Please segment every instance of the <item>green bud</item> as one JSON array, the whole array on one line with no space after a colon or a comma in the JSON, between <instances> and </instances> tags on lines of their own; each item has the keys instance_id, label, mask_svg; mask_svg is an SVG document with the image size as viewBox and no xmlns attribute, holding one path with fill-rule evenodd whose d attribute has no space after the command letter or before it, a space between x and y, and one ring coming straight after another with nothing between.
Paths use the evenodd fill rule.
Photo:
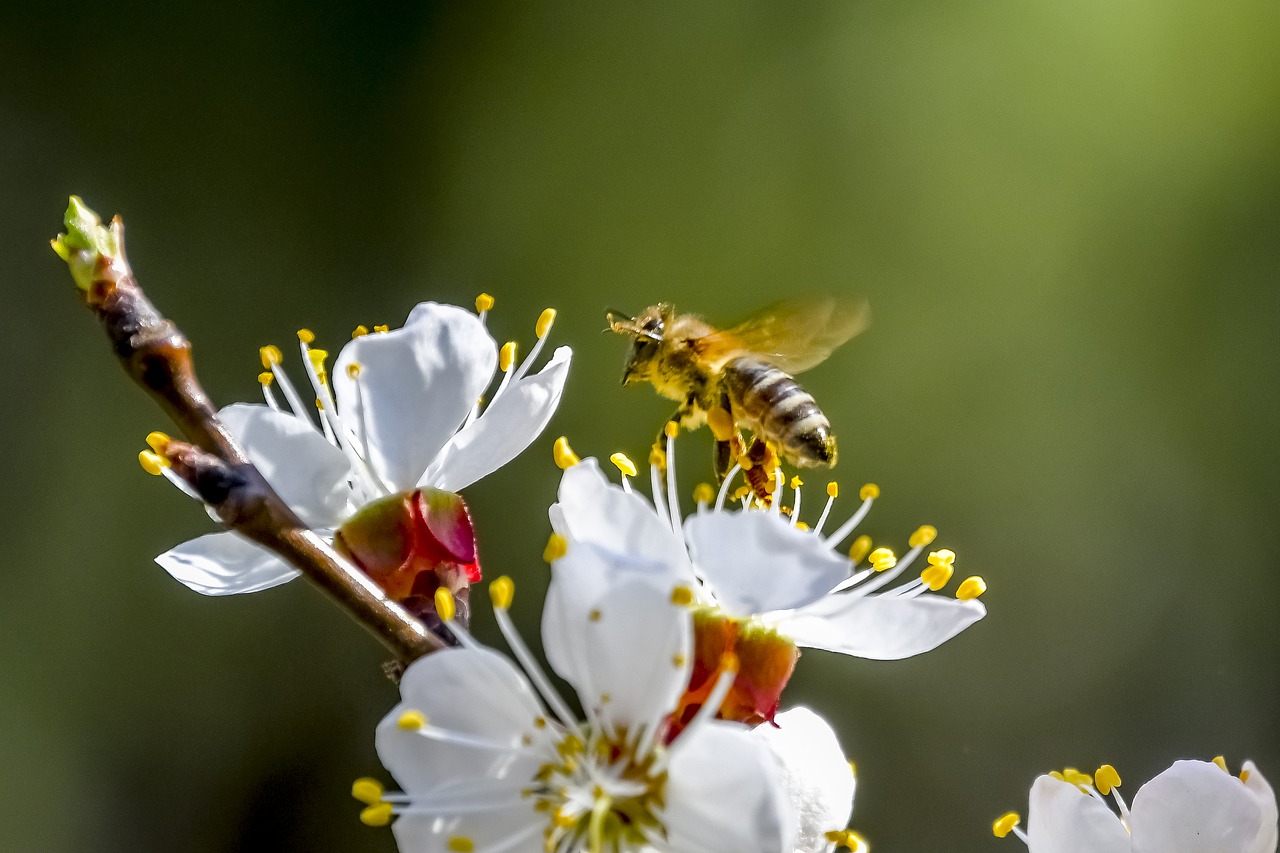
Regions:
<instances>
[{"instance_id":1,"label":"green bud","mask_svg":"<svg viewBox=\"0 0 1280 853\"><path fill-rule=\"evenodd\" d=\"M121 241L118 225L104 226L99 216L84 204L80 197L72 195L64 219L66 231L50 242L56 254L67 263L77 286L83 290L88 290L93 281L94 274L102 257L117 261L121 256Z\"/></svg>"}]
</instances>

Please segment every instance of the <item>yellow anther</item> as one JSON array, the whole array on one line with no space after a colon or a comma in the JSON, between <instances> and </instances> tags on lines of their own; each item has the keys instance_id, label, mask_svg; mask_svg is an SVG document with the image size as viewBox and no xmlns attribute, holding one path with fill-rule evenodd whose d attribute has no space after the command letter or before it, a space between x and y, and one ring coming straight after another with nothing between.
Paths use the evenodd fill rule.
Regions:
<instances>
[{"instance_id":1,"label":"yellow anther","mask_svg":"<svg viewBox=\"0 0 1280 853\"><path fill-rule=\"evenodd\" d=\"M664 434L667 438L674 439L679 435L680 427L679 422L670 419L664 426Z\"/></svg>"},{"instance_id":2,"label":"yellow anther","mask_svg":"<svg viewBox=\"0 0 1280 853\"><path fill-rule=\"evenodd\" d=\"M351 334L352 340L369 334L369 330L367 326L360 324L352 332Z\"/></svg>"},{"instance_id":3,"label":"yellow anther","mask_svg":"<svg viewBox=\"0 0 1280 853\"><path fill-rule=\"evenodd\" d=\"M1226 762L1224 756L1218 755L1213 758L1211 762L1216 765L1223 771L1229 773L1229 770Z\"/></svg>"},{"instance_id":4,"label":"yellow anther","mask_svg":"<svg viewBox=\"0 0 1280 853\"><path fill-rule=\"evenodd\" d=\"M883 547L879 547L871 551L868 557L869 561L877 572L881 572L893 568L896 564L896 556L891 549Z\"/></svg>"},{"instance_id":5,"label":"yellow anther","mask_svg":"<svg viewBox=\"0 0 1280 853\"><path fill-rule=\"evenodd\" d=\"M864 534L857 537L852 544L849 551L849 557L855 564L861 562L871 551L873 542L870 536Z\"/></svg>"},{"instance_id":6,"label":"yellow anther","mask_svg":"<svg viewBox=\"0 0 1280 853\"><path fill-rule=\"evenodd\" d=\"M376 780L368 777L362 777L353 782L351 792L353 798L368 805L374 805L382 801L384 790L383 786Z\"/></svg>"},{"instance_id":7,"label":"yellow anther","mask_svg":"<svg viewBox=\"0 0 1280 853\"><path fill-rule=\"evenodd\" d=\"M695 503L702 504L710 503L715 497L715 489L708 483L704 482L697 485L694 489L693 496Z\"/></svg>"},{"instance_id":8,"label":"yellow anther","mask_svg":"<svg viewBox=\"0 0 1280 853\"><path fill-rule=\"evenodd\" d=\"M957 599L965 601L976 599L985 593L987 589L987 585L984 579L980 576L975 575L967 578L961 583L957 589L956 594Z\"/></svg>"},{"instance_id":9,"label":"yellow anther","mask_svg":"<svg viewBox=\"0 0 1280 853\"><path fill-rule=\"evenodd\" d=\"M475 846L474 842L470 837L462 836L452 836L447 843L447 850L453 853L473 853Z\"/></svg>"},{"instance_id":10,"label":"yellow anther","mask_svg":"<svg viewBox=\"0 0 1280 853\"><path fill-rule=\"evenodd\" d=\"M360 821L369 827L384 827L388 825L393 815L393 805L384 801L376 804L368 806L360 812Z\"/></svg>"},{"instance_id":11,"label":"yellow anther","mask_svg":"<svg viewBox=\"0 0 1280 853\"><path fill-rule=\"evenodd\" d=\"M139 463L146 472L152 475L158 476L162 474L165 468L169 467L168 460L150 451L141 451L138 456Z\"/></svg>"},{"instance_id":12,"label":"yellow anther","mask_svg":"<svg viewBox=\"0 0 1280 853\"><path fill-rule=\"evenodd\" d=\"M1120 787L1121 781L1118 773L1112 765L1108 764L1104 764L1096 770L1094 776L1095 786L1099 793L1105 796L1110 794L1112 789Z\"/></svg>"},{"instance_id":13,"label":"yellow anther","mask_svg":"<svg viewBox=\"0 0 1280 853\"><path fill-rule=\"evenodd\" d=\"M637 473L637 469L634 463L624 453L618 452L610 455L610 460L619 470L624 477L634 477Z\"/></svg>"},{"instance_id":14,"label":"yellow anther","mask_svg":"<svg viewBox=\"0 0 1280 853\"><path fill-rule=\"evenodd\" d=\"M265 370L271 370L272 367L281 363L283 358L281 351L276 345L268 345L260 348L259 352L262 365Z\"/></svg>"},{"instance_id":15,"label":"yellow anther","mask_svg":"<svg viewBox=\"0 0 1280 853\"><path fill-rule=\"evenodd\" d=\"M954 571L950 565L931 565L922 571L920 577L929 589L936 592L942 589L949 581Z\"/></svg>"},{"instance_id":16,"label":"yellow anther","mask_svg":"<svg viewBox=\"0 0 1280 853\"><path fill-rule=\"evenodd\" d=\"M310 345L315 341L315 335L311 330L304 328L297 330L297 337L301 343Z\"/></svg>"},{"instance_id":17,"label":"yellow anther","mask_svg":"<svg viewBox=\"0 0 1280 853\"><path fill-rule=\"evenodd\" d=\"M800 521L795 523L796 529L803 530L809 530L810 528L808 524L802 521Z\"/></svg>"},{"instance_id":18,"label":"yellow anther","mask_svg":"<svg viewBox=\"0 0 1280 853\"><path fill-rule=\"evenodd\" d=\"M565 436L561 436L555 440L553 447L553 457L556 465L564 471L580 462L579 457L574 453Z\"/></svg>"},{"instance_id":19,"label":"yellow anther","mask_svg":"<svg viewBox=\"0 0 1280 853\"><path fill-rule=\"evenodd\" d=\"M735 424L730 412L722 407L716 407L709 410L706 417L707 423L715 439L721 442L730 441L735 431Z\"/></svg>"},{"instance_id":20,"label":"yellow anther","mask_svg":"<svg viewBox=\"0 0 1280 853\"><path fill-rule=\"evenodd\" d=\"M518 352L518 344L514 341L507 341L501 348L499 356L499 365L502 372L509 372L515 364Z\"/></svg>"},{"instance_id":21,"label":"yellow anther","mask_svg":"<svg viewBox=\"0 0 1280 853\"><path fill-rule=\"evenodd\" d=\"M744 472L752 470L755 466L755 462L745 453L738 455L735 459L736 462Z\"/></svg>"},{"instance_id":22,"label":"yellow anther","mask_svg":"<svg viewBox=\"0 0 1280 853\"><path fill-rule=\"evenodd\" d=\"M1093 786L1093 778L1088 774L1084 773L1073 767L1066 767L1061 772L1055 771L1051 771L1050 776L1073 785L1082 790Z\"/></svg>"},{"instance_id":23,"label":"yellow anther","mask_svg":"<svg viewBox=\"0 0 1280 853\"><path fill-rule=\"evenodd\" d=\"M839 490L838 483L834 481L827 483L826 492L829 497L834 499L838 497Z\"/></svg>"},{"instance_id":24,"label":"yellow anther","mask_svg":"<svg viewBox=\"0 0 1280 853\"><path fill-rule=\"evenodd\" d=\"M804 484L800 477L797 475L792 477L789 483L790 488L794 490L798 488Z\"/></svg>"},{"instance_id":25,"label":"yellow anther","mask_svg":"<svg viewBox=\"0 0 1280 853\"><path fill-rule=\"evenodd\" d=\"M875 483L867 483L861 487L859 494L861 500L876 499L880 497L880 488Z\"/></svg>"},{"instance_id":26,"label":"yellow anther","mask_svg":"<svg viewBox=\"0 0 1280 853\"><path fill-rule=\"evenodd\" d=\"M411 709L403 712L397 720L397 727L403 730L412 731L420 730L426 726L427 722L427 717L420 711Z\"/></svg>"},{"instance_id":27,"label":"yellow anther","mask_svg":"<svg viewBox=\"0 0 1280 853\"><path fill-rule=\"evenodd\" d=\"M348 365L346 370L349 378L354 379L359 378L362 368L359 362L353 362Z\"/></svg>"},{"instance_id":28,"label":"yellow anther","mask_svg":"<svg viewBox=\"0 0 1280 853\"><path fill-rule=\"evenodd\" d=\"M317 348L310 348L307 353L307 356L312 365L318 370L322 368L329 353L325 350Z\"/></svg>"},{"instance_id":29,"label":"yellow anther","mask_svg":"<svg viewBox=\"0 0 1280 853\"><path fill-rule=\"evenodd\" d=\"M589 622L595 623L600 621L602 617L602 611L598 609L592 609L588 614L588 618Z\"/></svg>"},{"instance_id":30,"label":"yellow anther","mask_svg":"<svg viewBox=\"0 0 1280 853\"><path fill-rule=\"evenodd\" d=\"M494 297L487 293L483 292L475 298L475 307L478 314L489 310L493 308L495 303Z\"/></svg>"},{"instance_id":31,"label":"yellow anther","mask_svg":"<svg viewBox=\"0 0 1280 853\"><path fill-rule=\"evenodd\" d=\"M389 332L389 325L385 324L375 325L372 330L376 333L385 333Z\"/></svg>"},{"instance_id":32,"label":"yellow anther","mask_svg":"<svg viewBox=\"0 0 1280 853\"><path fill-rule=\"evenodd\" d=\"M694 595L693 591L690 587L682 585L677 585L672 588L670 599L672 604L683 607L687 607L693 604L694 600Z\"/></svg>"},{"instance_id":33,"label":"yellow anther","mask_svg":"<svg viewBox=\"0 0 1280 853\"><path fill-rule=\"evenodd\" d=\"M677 653L672 658L672 663L674 667L678 669L683 667L686 662L685 656Z\"/></svg>"},{"instance_id":34,"label":"yellow anther","mask_svg":"<svg viewBox=\"0 0 1280 853\"><path fill-rule=\"evenodd\" d=\"M557 533L552 533L549 538L543 553L544 562L551 563L558 559L562 558L567 552L567 541L565 537Z\"/></svg>"},{"instance_id":35,"label":"yellow anther","mask_svg":"<svg viewBox=\"0 0 1280 853\"><path fill-rule=\"evenodd\" d=\"M909 545L913 548L929 546L937 537L937 529L931 525L922 525L913 533L909 539Z\"/></svg>"},{"instance_id":36,"label":"yellow anther","mask_svg":"<svg viewBox=\"0 0 1280 853\"><path fill-rule=\"evenodd\" d=\"M544 337L550 330L558 314L554 308L547 308L540 314L535 327L536 336L540 339Z\"/></svg>"},{"instance_id":37,"label":"yellow anther","mask_svg":"<svg viewBox=\"0 0 1280 853\"><path fill-rule=\"evenodd\" d=\"M847 762L852 776L857 777L857 764L851 760Z\"/></svg>"},{"instance_id":38,"label":"yellow anther","mask_svg":"<svg viewBox=\"0 0 1280 853\"><path fill-rule=\"evenodd\" d=\"M928 554L927 561L932 565L941 565L952 566L956 557L955 552L949 549L943 549Z\"/></svg>"},{"instance_id":39,"label":"yellow anther","mask_svg":"<svg viewBox=\"0 0 1280 853\"><path fill-rule=\"evenodd\" d=\"M649 466L665 470L667 462L665 450L655 445L651 449L649 455Z\"/></svg>"},{"instance_id":40,"label":"yellow anther","mask_svg":"<svg viewBox=\"0 0 1280 853\"><path fill-rule=\"evenodd\" d=\"M754 493L750 486L742 486L736 489L732 495L733 499L740 500Z\"/></svg>"},{"instance_id":41,"label":"yellow anther","mask_svg":"<svg viewBox=\"0 0 1280 853\"><path fill-rule=\"evenodd\" d=\"M1014 828L1020 824L1020 815L1015 812L1009 812L994 821L992 829L994 835L998 838L1006 838Z\"/></svg>"},{"instance_id":42,"label":"yellow anther","mask_svg":"<svg viewBox=\"0 0 1280 853\"><path fill-rule=\"evenodd\" d=\"M314 405L318 410L323 411L325 407L322 399L318 397L314 398ZM323 374L321 378L323 384Z\"/></svg>"},{"instance_id":43,"label":"yellow anther","mask_svg":"<svg viewBox=\"0 0 1280 853\"><path fill-rule=\"evenodd\" d=\"M145 442L152 450L158 454L163 454L167 448L171 440L170 436L160 431L153 431L147 435Z\"/></svg>"},{"instance_id":44,"label":"yellow anther","mask_svg":"<svg viewBox=\"0 0 1280 853\"><path fill-rule=\"evenodd\" d=\"M500 576L492 581L489 585L489 593L492 605L495 610L506 610L510 608L514 595L514 582L509 576Z\"/></svg>"},{"instance_id":45,"label":"yellow anther","mask_svg":"<svg viewBox=\"0 0 1280 853\"><path fill-rule=\"evenodd\" d=\"M258 376L258 380L264 387L269 386L274 382L274 374L269 371L263 371Z\"/></svg>"},{"instance_id":46,"label":"yellow anther","mask_svg":"<svg viewBox=\"0 0 1280 853\"><path fill-rule=\"evenodd\" d=\"M1238 777L1242 783L1247 783L1251 775L1249 769L1242 769Z\"/></svg>"},{"instance_id":47,"label":"yellow anther","mask_svg":"<svg viewBox=\"0 0 1280 853\"><path fill-rule=\"evenodd\" d=\"M453 621L456 615L456 602L451 591L444 587L436 589L434 597L434 602L436 613L443 622L447 623Z\"/></svg>"}]
</instances>

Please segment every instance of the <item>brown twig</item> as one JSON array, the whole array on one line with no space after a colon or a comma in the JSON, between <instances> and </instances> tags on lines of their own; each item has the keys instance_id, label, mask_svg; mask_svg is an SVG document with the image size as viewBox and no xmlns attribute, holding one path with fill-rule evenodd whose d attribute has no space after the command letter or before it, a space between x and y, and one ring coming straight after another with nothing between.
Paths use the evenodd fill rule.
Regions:
<instances>
[{"instance_id":1,"label":"brown twig","mask_svg":"<svg viewBox=\"0 0 1280 853\"><path fill-rule=\"evenodd\" d=\"M216 513L225 526L268 548L296 568L385 645L404 664L445 646L425 625L392 600L374 582L308 529L268 484L221 421L194 373L190 343L176 326L153 306L135 279L123 252L123 225L117 216L109 229L103 228L94 214L73 198L67 219L68 233L54 242L54 250L68 262L85 303L96 314L124 370L158 402L191 442L171 441L162 453L173 469Z\"/></svg>"}]
</instances>

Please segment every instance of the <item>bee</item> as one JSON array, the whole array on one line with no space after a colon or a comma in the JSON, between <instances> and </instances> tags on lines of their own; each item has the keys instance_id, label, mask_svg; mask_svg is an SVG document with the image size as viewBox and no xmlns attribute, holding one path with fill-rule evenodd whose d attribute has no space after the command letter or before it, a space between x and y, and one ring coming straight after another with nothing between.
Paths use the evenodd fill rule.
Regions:
<instances>
[{"instance_id":1,"label":"bee","mask_svg":"<svg viewBox=\"0 0 1280 853\"><path fill-rule=\"evenodd\" d=\"M796 467L832 467L837 461L836 439L829 421L812 397L792 376L814 367L867 326L870 316L865 302L826 297L778 302L759 311L737 326L720 331L695 315L677 313L668 302L655 305L631 319L611 311L607 317L611 331L633 337L621 384L651 383L661 396L681 404L672 419L688 430L696 429L709 421L717 439L716 472L722 479L734 454L729 450L739 427L754 435L753 453L758 459L766 449L775 450Z\"/></svg>"}]
</instances>

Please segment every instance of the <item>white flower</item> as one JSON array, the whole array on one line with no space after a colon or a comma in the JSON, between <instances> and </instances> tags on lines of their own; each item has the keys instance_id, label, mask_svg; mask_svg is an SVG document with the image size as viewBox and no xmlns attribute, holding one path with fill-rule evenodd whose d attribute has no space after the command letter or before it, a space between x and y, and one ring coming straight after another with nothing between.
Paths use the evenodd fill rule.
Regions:
<instances>
[{"instance_id":1,"label":"white flower","mask_svg":"<svg viewBox=\"0 0 1280 853\"><path fill-rule=\"evenodd\" d=\"M567 465L551 515L553 530L571 542L588 542L613 551L674 565L699 588L701 601L718 607L735 619L759 621L798 645L874 659L900 659L929 651L984 617L986 610L976 598L986 586L977 576L961 583L954 598L931 594L950 580L955 553L943 549L927 555L929 566L916 579L885 591L884 587L911 566L937 534L931 527L922 527L911 537L910 550L899 559L887 549L870 550L870 540L864 536L854 543L852 560L836 550L867 514L879 490L873 485L864 486L860 507L848 521L828 537L821 534L839 489L829 485L827 503L812 529L800 522L801 492L799 478L792 480L794 506L790 518L779 512L786 490L779 471L771 508L756 508L748 497L734 510L724 509L733 474L726 478L713 505L709 486L700 487L696 511L682 522L672 464L666 466L665 490L660 469L651 465L652 503L631 489L626 474L635 468L625 457L614 457L624 474L622 488L610 483L592 458L573 465L563 451L558 458ZM675 446L668 436L668 458ZM871 565L859 569L864 556Z\"/></svg>"},{"instance_id":2,"label":"white flower","mask_svg":"<svg viewBox=\"0 0 1280 853\"><path fill-rule=\"evenodd\" d=\"M587 720L577 721L516 632L507 611L514 587L503 577L489 585L498 623L524 670L473 640L451 620L445 622L463 645L429 655L408 667L401 684L402 701L378 726L378 754L405 792L386 795L372 780L358 780L352 794L368 804L361 819L377 825L396 817L393 829L402 853L457 851L709 853L740 851L817 853L814 832L843 827L853 795L852 776L828 726L810 712L795 712L794 726L772 734L715 719L710 709L726 694L735 673L727 662L707 709L671 738L667 721L689 677L692 635L689 590L671 566L634 556L625 561L589 543L580 543L556 561L543 616L543 641L552 669L576 690ZM819 775L799 781L796 774L811 770Z\"/></svg>"},{"instance_id":3,"label":"white flower","mask_svg":"<svg viewBox=\"0 0 1280 853\"><path fill-rule=\"evenodd\" d=\"M517 367L512 342L502 348L502 379L482 413L477 401L490 383L500 358L497 346L485 327L484 316L493 300L482 295L479 316L458 307L426 302L415 307L401 329L365 332L363 326L339 354L332 378L325 369L326 352L312 348L313 334L299 331L300 346L315 405L303 399L282 369L279 349L263 347L265 405L235 404L223 409L219 416L266 479L309 528L328 538L356 510L377 498L427 487L457 492L512 460L542 431L558 405L571 358L569 347L559 347L539 373L528 371L542 350L555 313L549 308L537 323L537 344ZM298 573L274 555L232 531L192 539L156 558L158 563L185 585L204 594L221 595L259 591L292 579ZM287 407L278 404L272 384L282 391Z\"/></svg>"},{"instance_id":4,"label":"white flower","mask_svg":"<svg viewBox=\"0 0 1280 853\"><path fill-rule=\"evenodd\" d=\"M1273 790L1252 762L1246 761L1238 778L1229 774L1221 756L1212 762L1180 760L1138 789L1131 809L1119 792L1120 778L1112 766L1104 765L1092 777L1071 768L1036 778L1030 793L1027 831L1018 828L1019 816L1011 812L996 821L993 828L998 838L1013 833L1026 843L1031 853L1275 853L1277 846L1277 805ZM1106 796L1112 796L1116 811L1109 807Z\"/></svg>"}]
</instances>

